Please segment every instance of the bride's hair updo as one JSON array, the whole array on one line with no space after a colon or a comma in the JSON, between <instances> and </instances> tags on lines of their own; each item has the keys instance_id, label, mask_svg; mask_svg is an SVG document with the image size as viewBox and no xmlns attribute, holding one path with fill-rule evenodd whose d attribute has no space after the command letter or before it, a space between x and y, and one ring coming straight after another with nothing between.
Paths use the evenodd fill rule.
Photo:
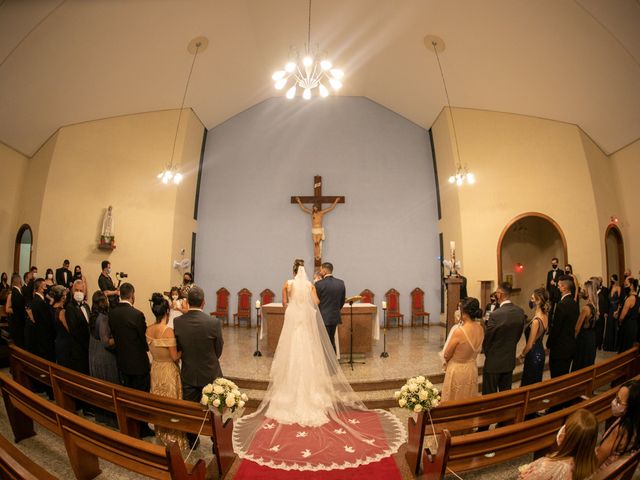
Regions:
<instances>
[{"instance_id":1,"label":"bride's hair updo","mask_svg":"<svg viewBox=\"0 0 640 480\"><path fill-rule=\"evenodd\" d=\"M295 259L294 262L293 267L293 271L294 275L296 275L300 266L304 266L304 260L300 259Z\"/></svg>"},{"instance_id":2,"label":"bride's hair updo","mask_svg":"<svg viewBox=\"0 0 640 480\"><path fill-rule=\"evenodd\" d=\"M478 319L482 318L483 314L482 310L480 308L479 302L476 298L468 297L462 301L461 306L461 311L466 314L472 319Z\"/></svg>"},{"instance_id":3,"label":"bride's hair updo","mask_svg":"<svg viewBox=\"0 0 640 480\"><path fill-rule=\"evenodd\" d=\"M163 319L169 310L169 303L165 297L161 293L155 292L157 293L153 293L151 300L151 309L158 322Z\"/></svg>"}]
</instances>

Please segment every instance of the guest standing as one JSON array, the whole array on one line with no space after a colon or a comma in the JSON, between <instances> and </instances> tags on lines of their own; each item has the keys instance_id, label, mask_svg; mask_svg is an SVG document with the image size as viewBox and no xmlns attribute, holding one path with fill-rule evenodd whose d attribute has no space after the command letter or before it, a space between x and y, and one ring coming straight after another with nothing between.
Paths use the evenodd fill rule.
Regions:
<instances>
[{"instance_id":1,"label":"guest standing","mask_svg":"<svg viewBox=\"0 0 640 480\"><path fill-rule=\"evenodd\" d=\"M485 358L483 373L482 391L483 395L512 389L512 376L515 365L517 343L522 335L524 326L525 315L522 309L511 302L510 298L512 291L510 283L502 283L496 291L496 297L499 303L499 308L490 314L485 333L483 347Z\"/></svg>"},{"instance_id":2,"label":"guest standing","mask_svg":"<svg viewBox=\"0 0 640 480\"><path fill-rule=\"evenodd\" d=\"M172 330L174 326L174 320L188 311L188 306L185 298L182 297L181 292L179 287L173 286L170 291L170 309L168 325Z\"/></svg>"},{"instance_id":3,"label":"guest standing","mask_svg":"<svg viewBox=\"0 0 640 480\"><path fill-rule=\"evenodd\" d=\"M109 311L109 325L114 340L117 364L123 384L127 387L146 392L150 392L150 366L147 353L148 347L145 336L146 328L146 321L143 313L135 308L135 290L133 285L129 283L123 283L119 289L120 297L120 302ZM141 437L153 436L153 432L146 423L140 421L139 425Z\"/></svg>"},{"instance_id":4,"label":"guest standing","mask_svg":"<svg viewBox=\"0 0 640 480\"><path fill-rule=\"evenodd\" d=\"M71 262L67 259L64 259L62 268L57 268L55 274L55 279L57 284L69 288L71 287L73 282L72 273L69 268Z\"/></svg>"},{"instance_id":5,"label":"guest standing","mask_svg":"<svg viewBox=\"0 0 640 480\"><path fill-rule=\"evenodd\" d=\"M63 286L59 285L52 288L53 311L55 330L55 359L56 363L67 368L71 368L72 363L71 356L71 338L66 320L66 313L65 306L67 303L67 297L69 290Z\"/></svg>"},{"instance_id":6,"label":"guest standing","mask_svg":"<svg viewBox=\"0 0 640 480\"><path fill-rule=\"evenodd\" d=\"M543 343L543 338L548 329L549 320L548 315L550 308L549 296L546 289L538 288L533 293L529 302L530 308L535 309L532 320L526 326L524 332L526 340L525 346L519 357L524 363L521 381L521 386L532 384L542 381L545 359L545 353Z\"/></svg>"},{"instance_id":7,"label":"guest standing","mask_svg":"<svg viewBox=\"0 0 640 480\"><path fill-rule=\"evenodd\" d=\"M110 276L111 270L111 263L108 260L102 261L101 266L102 270L98 280L98 284L100 289L107 297L109 301L110 308L114 308L118 303L118 296L119 292Z\"/></svg>"},{"instance_id":8,"label":"guest standing","mask_svg":"<svg viewBox=\"0 0 640 480\"><path fill-rule=\"evenodd\" d=\"M632 347L637 340L638 332L639 303L637 295L638 285L638 280L628 277L625 281L625 287L629 287L629 294L625 300L618 322L619 324L619 340L618 353L623 352Z\"/></svg>"},{"instance_id":9,"label":"guest standing","mask_svg":"<svg viewBox=\"0 0 640 480\"><path fill-rule=\"evenodd\" d=\"M462 324L450 333L450 337L447 341L443 352L446 368L442 392L442 401L465 399L478 395L478 376L477 357L481 350L484 337L484 329L481 323L482 313L478 300L472 297L468 297L461 303L461 314Z\"/></svg>"},{"instance_id":10,"label":"guest standing","mask_svg":"<svg viewBox=\"0 0 640 480\"><path fill-rule=\"evenodd\" d=\"M557 286L558 279L563 275L563 271L558 267L559 261L557 257L553 257L551 261L551 270L547 274L546 285L546 289L548 296L550 304L550 309L549 311L551 315L553 314L555 305L560 299L560 293Z\"/></svg>"},{"instance_id":11,"label":"guest standing","mask_svg":"<svg viewBox=\"0 0 640 480\"><path fill-rule=\"evenodd\" d=\"M618 326L617 317L617 313L620 303L620 298L622 293L617 274L612 274L610 280L610 286L609 290L610 294L609 301L609 309L604 331L603 346L603 350L608 351L617 351Z\"/></svg>"},{"instance_id":12,"label":"guest standing","mask_svg":"<svg viewBox=\"0 0 640 480\"><path fill-rule=\"evenodd\" d=\"M46 280L39 278L34 282L34 296L31 308L35 326L34 333L34 342L36 354L42 358L51 361L55 361L55 326L53 316L53 312L48 302L45 298Z\"/></svg>"},{"instance_id":13,"label":"guest standing","mask_svg":"<svg viewBox=\"0 0 640 480\"><path fill-rule=\"evenodd\" d=\"M70 347L71 361L70 368L77 371L85 374L89 374L89 332L90 308L88 304L85 300L84 286L82 280L75 280L72 289L72 299L68 303L65 310L65 317L70 339Z\"/></svg>"},{"instance_id":14,"label":"guest standing","mask_svg":"<svg viewBox=\"0 0 640 480\"><path fill-rule=\"evenodd\" d=\"M222 377L219 361L223 348L223 341L220 320L204 313L203 309L205 302L204 291L196 285L192 285L187 296L189 311L174 320L174 329L178 349L182 354L182 366L181 375L183 394L183 399L195 402L200 402L203 387L217 378ZM197 440L197 436L193 434L188 434L189 442L193 446Z\"/></svg>"},{"instance_id":15,"label":"guest standing","mask_svg":"<svg viewBox=\"0 0 640 480\"><path fill-rule=\"evenodd\" d=\"M8 276L6 272L2 272L0 276L0 291L10 290L11 287L8 282Z\"/></svg>"},{"instance_id":16,"label":"guest standing","mask_svg":"<svg viewBox=\"0 0 640 480\"><path fill-rule=\"evenodd\" d=\"M77 264L74 268L73 282L80 280L82 283L82 290L85 294L85 298L88 298L88 283L86 278L82 272L81 267Z\"/></svg>"},{"instance_id":17,"label":"guest standing","mask_svg":"<svg viewBox=\"0 0 640 480\"><path fill-rule=\"evenodd\" d=\"M46 268L46 273L44 279L46 287L45 288L45 297L48 293L48 290L55 284L53 270L50 268Z\"/></svg>"},{"instance_id":18,"label":"guest standing","mask_svg":"<svg viewBox=\"0 0 640 480\"><path fill-rule=\"evenodd\" d=\"M27 320L26 305L24 297L22 293L22 280L19 274L12 274L11 283L11 291L7 299L6 310L9 315L8 324L9 333L15 345L21 348L25 349L25 325Z\"/></svg>"},{"instance_id":19,"label":"guest standing","mask_svg":"<svg viewBox=\"0 0 640 480\"><path fill-rule=\"evenodd\" d=\"M611 405L612 414L615 420L604 434L600 444L596 450L596 454L600 465L600 469L604 469L616 461L621 457L635 452L640 449L640 382L635 379L622 385L619 389Z\"/></svg>"},{"instance_id":20,"label":"guest standing","mask_svg":"<svg viewBox=\"0 0 640 480\"><path fill-rule=\"evenodd\" d=\"M581 296L585 303L581 310L575 327L576 347L576 355L572 367L572 371L576 371L594 364L596 355L596 319L598 318L597 301L593 282L590 280L585 283L581 292Z\"/></svg>"},{"instance_id":21,"label":"guest standing","mask_svg":"<svg viewBox=\"0 0 640 480\"><path fill-rule=\"evenodd\" d=\"M584 480L590 477L597 468L597 459L595 453L598 431L598 423L594 414L583 408L570 415L565 424L557 435L558 451L548 456L541 457L533 462L519 467L519 480Z\"/></svg>"},{"instance_id":22,"label":"guest standing","mask_svg":"<svg viewBox=\"0 0 640 480\"><path fill-rule=\"evenodd\" d=\"M553 322L550 327L549 334L547 341L547 348L549 348L549 364L550 374L552 378L569 373L576 349L575 334L575 328L579 313L578 306L571 292L573 282L571 276L565 276L560 277L558 284L561 295L561 300L556 306Z\"/></svg>"},{"instance_id":23,"label":"guest standing","mask_svg":"<svg viewBox=\"0 0 640 480\"><path fill-rule=\"evenodd\" d=\"M610 291L603 283L603 279L598 276L597 283L597 287L596 291L598 311L598 318L596 322L596 345L597 349L603 349L603 346L605 330L608 320L610 306L609 301Z\"/></svg>"},{"instance_id":24,"label":"guest standing","mask_svg":"<svg viewBox=\"0 0 640 480\"><path fill-rule=\"evenodd\" d=\"M578 280L576 276L573 272L572 264L565 264L565 276L571 277L572 281L571 293L575 302L578 303L579 299L579 285Z\"/></svg>"},{"instance_id":25,"label":"guest standing","mask_svg":"<svg viewBox=\"0 0 640 480\"><path fill-rule=\"evenodd\" d=\"M168 324L170 305L161 293L153 293L152 298L152 310L157 322L146 329L146 337L152 357L151 370L151 393L161 396L177 399L182 399L182 388L179 369L177 363L181 355L177 350L175 336L172 328ZM182 450L188 449L187 439L185 433L175 430L156 427L155 432L156 436L166 447L175 441Z\"/></svg>"},{"instance_id":26,"label":"guest standing","mask_svg":"<svg viewBox=\"0 0 640 480\"><path fill-rule=\"evenodd\" d=\"M92 297L92 309L90 319L89 370L91 376L116 384L120 384L120 380L115 353L115 343L109 325L109 306L107 298L102 291L96 291Z\"/></svg>"}]
</instances>

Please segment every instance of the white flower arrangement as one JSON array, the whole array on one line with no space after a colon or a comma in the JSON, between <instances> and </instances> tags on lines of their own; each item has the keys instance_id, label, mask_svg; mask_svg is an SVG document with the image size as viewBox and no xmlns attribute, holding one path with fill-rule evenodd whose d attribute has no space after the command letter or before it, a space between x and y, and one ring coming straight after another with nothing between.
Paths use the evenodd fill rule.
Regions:
<instances>
[{"instance_id":1,"label":"white flower arrangement","mask_svg":"<svg viewBox=\"0 0 640 480\"><path fill-rule=\"evenodd\" d=\"M241 415L248 398L246 394L240 392L237 385L233 382L224 378L217 378L214 382L203 387L202 391L202 395L200 403L207 406L212 410L224 414L228 412L232 414Z\"/></svg>"},{"instance_id":2,"label":"white flower arrangement","mask_svg":"<svg viewBox=\"0 0 640 480\"><path fill-rule=\"evenodd\" d=\"M440 402L440 391L428 380L424 376L420 376L409 378L406 383L400 390L394 393L394 398L398 401L398 405L402 408L406 408L412 412L417 413L430 410L438 406Z\"/></svg>"}]
</instances>

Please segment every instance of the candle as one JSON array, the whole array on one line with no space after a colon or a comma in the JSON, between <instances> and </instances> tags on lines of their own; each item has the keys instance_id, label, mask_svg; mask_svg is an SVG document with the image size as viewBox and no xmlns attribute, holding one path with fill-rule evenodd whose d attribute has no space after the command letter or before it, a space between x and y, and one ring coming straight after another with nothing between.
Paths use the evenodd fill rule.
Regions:
<instances>
[{"instance_id":1,"label":"candle","mask_svg":"<svg viewBox=\"0 0 640 480\"><path fill-rule=\"evenodd\" d=\"M382 309L385 310L387 309L387 303L386 301L382 301Z\"/></svg>"},{"instance_id":2,"label":"candle","mask_svg":"<svg viewBox=\"0 0 640 480\"><path fill-rule=\"evenodd\" d=\"M261 308L261 304L260 300L256 300L255 305L256 309L257 309Z\"/></svg>"},{"instance_id":3,"label":"candle","mask_svg":"<svg viewBox=\"0 0 640 480\"><path fill-rule=\"evenodd\" d=\"M452 253L455 252L455 241L450 241L450 249Z\"/></svg>"}]
</instances>

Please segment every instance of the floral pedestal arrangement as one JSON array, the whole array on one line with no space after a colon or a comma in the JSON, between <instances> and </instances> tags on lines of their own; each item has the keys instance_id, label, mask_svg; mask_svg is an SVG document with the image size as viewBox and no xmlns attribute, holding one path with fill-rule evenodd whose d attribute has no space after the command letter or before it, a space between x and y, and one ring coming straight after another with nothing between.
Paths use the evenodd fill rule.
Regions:
<instances>
[{"instance_id":1,"label":"floral pedestal arrangement","mask_svg":"<svg viewBox=\"0 0 640 480\"><path fill-rule=\"evenodd\" d=\"M222 417L223 425L229 418L239 418L242 414L248 398L246 394L240 392L237 385L233 382L224 378L216 378L213 383L205 386L202 391L201 404L208 406L213 413Z\"/></svg>"}]
</instances>

